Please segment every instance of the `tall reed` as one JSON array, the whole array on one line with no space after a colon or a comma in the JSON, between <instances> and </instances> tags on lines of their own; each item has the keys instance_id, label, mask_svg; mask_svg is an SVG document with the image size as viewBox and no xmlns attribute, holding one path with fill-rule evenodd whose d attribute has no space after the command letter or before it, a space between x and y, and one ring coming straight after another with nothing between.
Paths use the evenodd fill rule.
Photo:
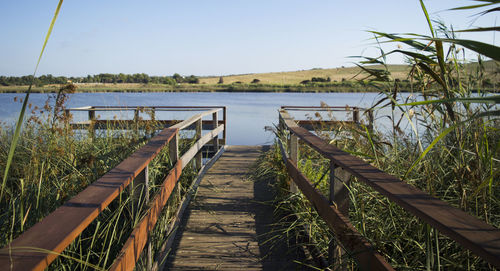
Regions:
<instances>
[{"instance_id":1,"label":"tall reed","mask_svg":"<svg viewBox=\"0 0 500 271\"><path fill-rule=\"evenodd\" d=\"M498 228L500 224L499 178L500 174L500 112L498 105L500 98L483 90L484 83L498 87L498 77L485 74L483 55L498 61L500 50L497 46L457 38L457 32L447 28L445 24L433 22L430 18L423 2L421 1L424 18L431 32L431 36L419 35L391 34L373 31L380 46L381 56L367 57L359 65L368 76L371 85L380 90L380 98L372 103L378 123L388 120L390 129L379 129L376 125L373 130L358 125L343 125L332 128L319 126L316 133L325 140L367 161L402 180L471 214ZM351 203L348 216L354 225L397 270L483 270L492 268L489 264L407 212L369 187L354 180L349 188ZM291 195L287 191L287 181L283 166L280 161L280 153L275 145L275 150L269 154L268 160L281 166L273 166L275 175L279 177L278 188L282 195L276 204L278 210L296 214L298 220L289 224L291 229L301 225L309 228L310 241L316 244L327 255L327 241L330 237L326 227L311 206L300 193ZM328 194L328 162L308 146L300 145L298 167L324 194ZM392 79L385 60L389 54L404 54L412 68L407 77L411 84L411 93L402 93L399 80ZM480 8L486 8L483 15L498 11L497 1L481 1ZM463 53L466 48L480 53L476 64L469 64ZM407 46L386 53L382 46L386 42L397 42ZM463 31L495 31L498 27L484 29L471 29ZM349 269L358 269L352 259L347 259ZM286 135L278 131L279 140L286 142ZM479 6L461 7L461 9L473 9ZM382 65L375 69L372 64ZM499 66L497 62L488 62L494 65ZM333 269L346 267L332 266Z\"/></svg>"}]
</instances>

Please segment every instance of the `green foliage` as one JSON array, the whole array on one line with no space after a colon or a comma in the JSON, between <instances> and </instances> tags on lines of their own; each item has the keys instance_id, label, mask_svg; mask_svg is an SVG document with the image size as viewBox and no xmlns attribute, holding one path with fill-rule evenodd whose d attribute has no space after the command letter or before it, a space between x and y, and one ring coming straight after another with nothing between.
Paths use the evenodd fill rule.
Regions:
<instances>
[{"instance_id":1,"label":"green foliage","mask_svg":"<svg viewBox=\"0 0 500 271\"><path fill-rule=\"evenodd\" d=\"M176 84L176 78L165 76L150 76L144 73L128 74L122 74L124 73L117 74L101 73L103 74L89 75L85 77L72 77L58 76L56 77L49 74L37 77L31 76L23 76L19 77L9 76L0 76L0 85L5 86L28 85L33 81L35 85L40 86L51 84L81 83L111 83L115 84L128 83L132 83L149 84L147 83L174 85ZM196 80L190 77L189 80L194 81Z\"/></svg>"}]
</instances>

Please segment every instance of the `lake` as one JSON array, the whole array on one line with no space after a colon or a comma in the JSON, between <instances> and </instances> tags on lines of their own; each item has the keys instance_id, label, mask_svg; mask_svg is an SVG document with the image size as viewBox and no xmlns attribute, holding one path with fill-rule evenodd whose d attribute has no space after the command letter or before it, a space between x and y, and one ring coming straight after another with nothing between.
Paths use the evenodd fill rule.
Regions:
<instances>
[{"instance_id":1,"label":"lake","mask_svg":"<svg viewBox=\"0 0 500 271\"><path fill-rule=\"evenodd\" d=\"M331 106L348 106L368 107L372 105L374 100L381 97L376 93L221 93L177 93L79 93L71 94L66 107L99 106L113 105L118 106L161 106L227 106L227 145L245 145L272 144L274 137L273 132L265 131L264 127L276 125L278 121L278 110L283 105L319 106L322 101ZM6 93L0 95L0 118L4 123L12 124L18 116L21 106L20 102L14 102L14 97L24 98L24 94L16 94ZM42 107L50 94L42 94L36 93L30 95L30 103L34 106ZM177 119L186 118L186 114L167 112L159 112L156 119ZM293 116L303 118L307 112L293 112ZM75 115L75 120L86 119L85 115ZM100 117L109 118L104 116Z\"/></svg>"}]
</instances>

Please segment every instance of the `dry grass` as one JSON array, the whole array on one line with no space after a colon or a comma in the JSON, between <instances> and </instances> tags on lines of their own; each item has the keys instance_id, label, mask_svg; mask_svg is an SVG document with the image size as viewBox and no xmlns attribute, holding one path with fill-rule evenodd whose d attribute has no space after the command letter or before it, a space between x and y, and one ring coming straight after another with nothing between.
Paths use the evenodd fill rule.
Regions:
<instances>
[{"instance_id":1,"label":"dry grass","mask_svg":"<svg viewBox=\"0 0 500 271\"><path fill-rule=\"evenodd\" d=\"M342 79L348 80L361 79L365 76L361 75L356 76L360 71L361 69L357 67L347 67L343 68L321 69L304 70L300 71L284 72L261 73L253 74L235 75L223 76L224 84L230 84L239 81L243 83L249 83L258 78L263 84L298 84L304 80L311 80L312 77L320 77L325 78L330 77L332 81L342 81ZM390 65L390 70L395 78L401 79L405 79L409 71L409 67L405 65ZM211 84L217 84L219 80L219 76L209 77L200 78L200 83Z\"/></svg>"}]
</instances>

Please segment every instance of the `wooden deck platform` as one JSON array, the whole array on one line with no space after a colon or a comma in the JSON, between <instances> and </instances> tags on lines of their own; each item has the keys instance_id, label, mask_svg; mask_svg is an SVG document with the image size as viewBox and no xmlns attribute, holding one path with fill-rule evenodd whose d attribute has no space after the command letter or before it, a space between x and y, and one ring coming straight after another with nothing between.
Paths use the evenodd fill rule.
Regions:
<instances>
[{"instance_id":1,"label":"wooden deck platform","mask_svg":"<svg viewBox=\"0 0 500 271\"><path fill-rule=\"evenodd\" d=\"M209 170L201 182L196 196L185 213L181 227L167 261L167 270L305 270L304 266L293 262L304 257L300 249L291 249L286 240L280 244L266 242L273 235L269 232L273 227L273 207L270 202L274 196L269 183L252 181L249 176L250 169L266 146L229 146L217 163Z\"/></svg>"}]
</instances>

